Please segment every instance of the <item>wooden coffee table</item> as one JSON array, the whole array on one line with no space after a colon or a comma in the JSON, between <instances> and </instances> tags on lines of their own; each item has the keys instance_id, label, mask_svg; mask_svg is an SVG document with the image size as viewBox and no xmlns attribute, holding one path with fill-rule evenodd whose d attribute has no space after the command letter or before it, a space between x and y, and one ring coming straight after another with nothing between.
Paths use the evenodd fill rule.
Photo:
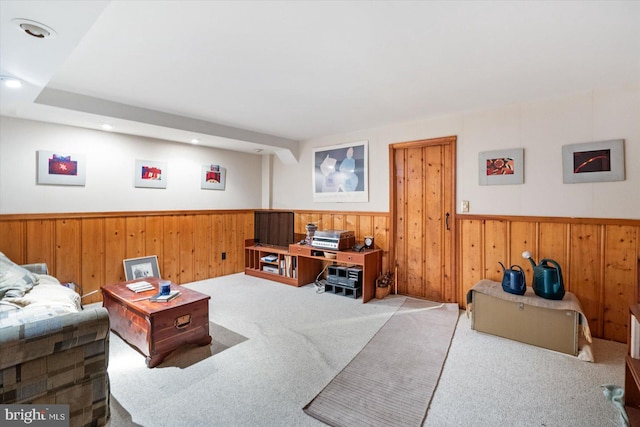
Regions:
<instances>
[{"instance_id":1,"label":"wooden coffee table","mask_svg":"<svg viewBox=\"0 0 640 427\"><path fill-rule=\"evenodd\" d=\"M149 368L157 366L167 355L180 346L187 344L208 345L213 340L209 334L208 296L181 286L172 284L171 289L180 291L180 295L169 302L152 302L147 299L157 293L159 279L147 278L138 280L107 285L102 287L103 306L108 310L112 330L146 356L145 362ZM156 286L155 290L138 293L128 290L126 284L144 280Z\"/></svg>"}]
</instances>

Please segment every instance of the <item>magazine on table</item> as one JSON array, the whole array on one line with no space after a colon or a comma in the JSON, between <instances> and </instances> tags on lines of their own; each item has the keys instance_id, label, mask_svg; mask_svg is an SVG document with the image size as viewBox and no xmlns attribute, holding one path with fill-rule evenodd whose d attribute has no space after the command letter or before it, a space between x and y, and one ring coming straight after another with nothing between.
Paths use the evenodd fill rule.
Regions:
<instances>
[{"instance_id":1,"label":"magazine on table","mask_svg":"<svg viewBox=\"0 0 640 427\"><path fill-rule=\"evenodd\" d=\"M172 300L176 298L180 295L180 291L178 290L173 290L167 295L157 294L151 297L149 301L156 302L167 302Z\"/></svg>"},{"instance_id":2,"label":"magazine on table","mask_svg":"<svg viewBox=\"0 0 640 427\"><path fill-rule=\"evenodd\" d=\"M139 282L131 283L126 285L128 289L132 291L137 293L157 289L152 284L146 281L141 281Z\"/></svg>"}]
</instances>

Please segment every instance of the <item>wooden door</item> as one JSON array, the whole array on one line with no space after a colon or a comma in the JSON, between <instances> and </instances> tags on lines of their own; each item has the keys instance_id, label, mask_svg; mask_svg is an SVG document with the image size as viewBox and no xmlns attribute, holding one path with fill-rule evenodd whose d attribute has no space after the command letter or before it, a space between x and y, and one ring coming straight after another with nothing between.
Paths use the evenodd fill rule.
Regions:
<instances>
[{"instance_id":1,"label":"wooden door","mask_svg":"<svg viewBox=\"0 0 640 427\"><path fill-rule=\"evenodd\" d=\"M456 136L394 144L390 145L390 198L390 204L392 216L392 233L390 253L395 262L397 281L397 290L399 294L436 301L457 302L454 273L455 247L455 151Z\"/></svg>"}]
</instances>

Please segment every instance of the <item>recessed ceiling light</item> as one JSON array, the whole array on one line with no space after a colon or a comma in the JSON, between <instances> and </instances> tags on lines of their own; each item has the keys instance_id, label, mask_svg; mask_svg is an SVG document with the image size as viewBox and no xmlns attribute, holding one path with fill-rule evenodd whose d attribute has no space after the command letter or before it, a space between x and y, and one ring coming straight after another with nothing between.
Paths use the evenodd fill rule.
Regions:
<instances>
[{"instance_id":1,"label":"recessed ceiling light","mask_svg":"<svg viewBox=\"0 0 640 427\"><path fill-rule=\"evenodd\" d=\"M258 149L254 149L254 152L259 153L260 153L264 150L259 148Z\"/></svg>"},{"instance_id":2,"label":"recessed ceiling light","mask_svg":"<svg viewBox=\"0 0 640 427\"><path fill-rule=\"evenodd\" d=\"M113 128L113 126L107 123L103 123L101 126L102 129L105 130L112 130Z\"/></svg>"},{"instance_id":3,"label":"recessed ceiling light","mask_svg":"<svg viewBox=\"0 0 640 427\"><path fill-rule=\"evenodd\" d=\"M14 77L4 76L0 76L0 79L6 87L15 89L20 88L21 88L23 84L22 81Z\"/></svg>"},{"instance_id":4,"label":"recessed ceiling light","mask_svg":"<svg viewBox=\"0 0 640 427\"><path fill-rule=\"evenodd\" d=\"M32 37L40 39L51 38L55 38L57 34L53 29L41 23L35 21L19 18L17 18L12 20L13 23L17 25L18 29L23 32Z\"/></svg>"},{"instance_id":5,"label":"recessed ceiling light","mask_svg":"<svg viewBox=\"0 0 640 427\"><path fill-rule=\"evenodd\" d=\"M194 138L189 141L193 144L198 144L200 141L198 139Z\"/></svg>"}]
</instances>

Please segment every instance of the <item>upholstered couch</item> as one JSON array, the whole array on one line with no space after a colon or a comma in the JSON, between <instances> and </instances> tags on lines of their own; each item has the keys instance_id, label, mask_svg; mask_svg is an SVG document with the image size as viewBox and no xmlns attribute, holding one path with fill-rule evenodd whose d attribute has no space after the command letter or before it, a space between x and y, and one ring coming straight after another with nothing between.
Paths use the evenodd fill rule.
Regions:
<instances>
[{"instance_id":1,"label":"upholstered couch","mask_svg":"<svg viewBox=\"0 0 640 427\"><path fill-rule=\"evenodd\" d=\"M78 294L47 274L34 274L31 270L47 273L45 265L18 266L0 252L0 404L69 404L70 426L105 426L109 416L109 380L107 371L109 342L109 323L108 312L102 307L83 308Z\"/></svg>"}]
</instances>

